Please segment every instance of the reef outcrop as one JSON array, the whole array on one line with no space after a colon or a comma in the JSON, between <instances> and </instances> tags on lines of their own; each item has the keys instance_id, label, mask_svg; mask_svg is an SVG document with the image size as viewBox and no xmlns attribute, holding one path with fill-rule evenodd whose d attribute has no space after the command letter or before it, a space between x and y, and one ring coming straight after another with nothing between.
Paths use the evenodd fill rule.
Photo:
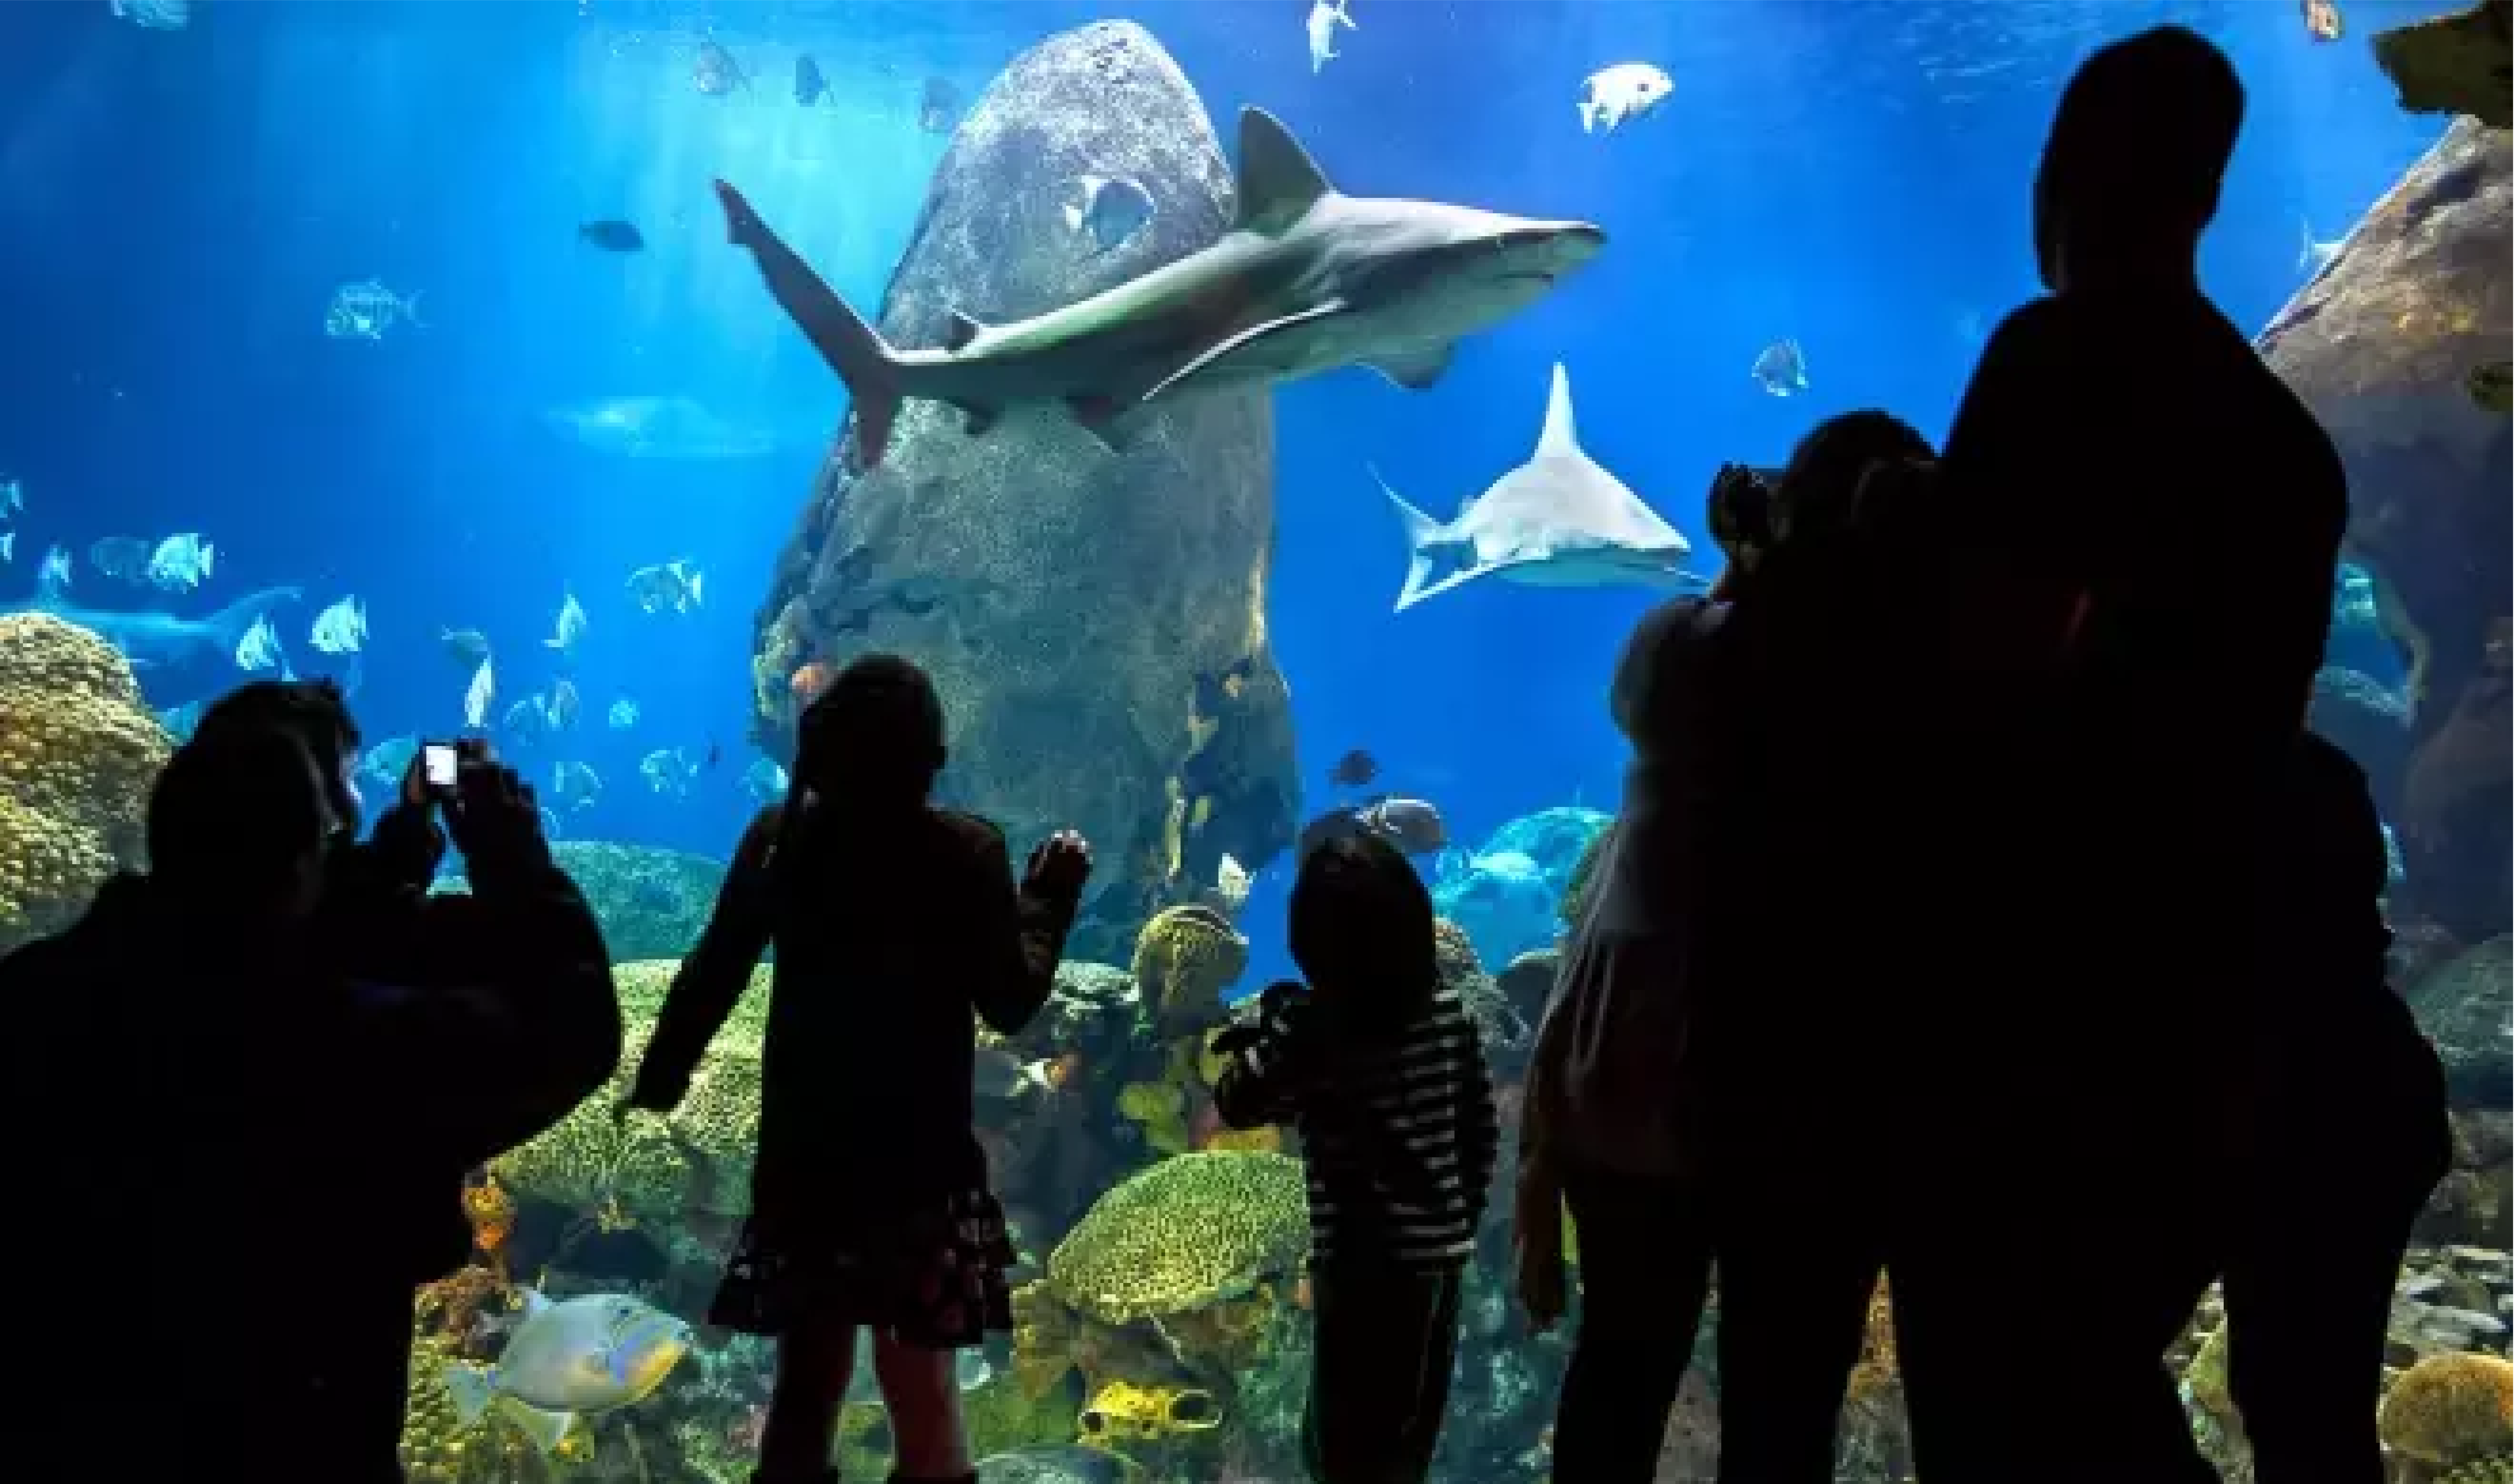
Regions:
<instances>
[{"instance_id":1,"label":"reef outcrop","mask_svg":"<svg viewBox=\"0 0 2514 1484\"><path fill-rule=\"evenodd\" d=\"M1273 535L1273 415L1267 392L1257 388L1197 397L1163 410L1115 453L1066 417L1019 409L981 432L940 404L909 403L878 469L857 471L841 454L831 459L780 561L755 622L752 735L770 752L791 756L797 672L876 649L906 654L928 667L942 692L953 738L946 795L1003 823L1018 845L1063 823L1085 830L1103 862L1089 912L1110 934L1128 935L1156 906L1210 881L1225 852L1253 869L1290 843L1298 809L1287 690L1268 641L1264 613ZM878 327L895 345L945 344L954 311L992 322L1026 317L1095 294L1209 245L1231 220L1232 177L1197 94L1160 45L1138 25L1111 21L1061 33L1019 56L976 102L937 169L919 221L885 296ZM1133 180L1154 203L1150 221L1111 249L1069 222L1085 176Z\"/></svg>"},{"instance_id":2,"label":"reef outcrop","mask_svg":"<svg viewBox=\"0 0 2514 1484\"><path fill-rule=\"evenodd\" d=\"M2406 770L2379 785L2401 800L2398 821L2408 876L2402 907L2410 917L2436 920L2469 943L2508 927L2509 786L2514 784L2514 731L2508 731L2508 643L2514 606L2514 525L2505 492L2514 481L2514 421L2483 404L2473 381L2481 368L2507 360L2513 305L2504 245L2514 221L2514 179L2506 132L2463 118L2367 214L2329 267L2296 295L2258 339L2259 351L2328 427L2347 465L2352 497L2349 552L2374 575L2380 620L2409 654L2411 733Z\"/></svg>"},{"instance_id":3,"label":"reef outcrop","mask_svg":"<svg viewBox=\"0 0 2514 1484\"><path fill-rule=\"evenodd\" d=\"M147 708L128 662L100 635L48 615L0 616L0 954L69 924L111 871L141 863L146 795L172 748L172 739Z\"/></svg>"}]
</instances>

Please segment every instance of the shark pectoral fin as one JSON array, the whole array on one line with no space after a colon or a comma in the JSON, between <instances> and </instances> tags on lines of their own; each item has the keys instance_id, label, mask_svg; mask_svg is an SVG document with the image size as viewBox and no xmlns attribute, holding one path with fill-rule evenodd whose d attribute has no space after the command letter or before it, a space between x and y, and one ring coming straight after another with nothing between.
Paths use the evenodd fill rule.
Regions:
<instances>
[{"instance_id":1,"label":"shark pectoral fin","mask_svg":"<svg viewBox=\"0 0 2514 1484\"><path fill-rule=\"evenodd\" d=\"M1132 409L1106 395L1085 395L1067 398L1067 406L1075 422L1094 437L1112 455L1121 452L1131 430L1129 416Z\"/></svg>"},{"instance_id":2,"label":"shark pectoral fin","mask_svg":"<svg viewBox=\"0 0 2514 1484\"><path fill-rule=\"evenodd\" d=\"M1412 390L1427 389L1438 382L1454 359L1454 343L1447 343L1429 350L1378 357L1367 364L1395 384Z\"/></svg>"},{"instance_id":3,"label":"shark pectoral fin","mask_svg":"<svg viewBox=\"0 0 2514 1484\"><path fill-rule=\"evenodd\" d=\"M955 353L963 349L987 328L980 321L960 310L950 310L945 348Z\"/></svg>"},{"instance_id":4,"label":"shark pectoral fin","mask_svg":"<svg viewBox=\"0 0 2514 1484\"><path fill-rule=\"evenodd\" d=\"M963 429L966 436L975 437L985 434L1001 419L1001 409L977 406L962 406L958 409L963 413Z\"/></svg>"},{"instance_id":5,"label":"shark pectoral fin","mask_svg":"<svg viewBox=\"0 0 2514 1484\"><path fill-rule=\"evenodd\" d=\"M1318 166L1279 121L1262 109L1248 106L1241 111L1235 228L1273 236L1301 219L1332 188Z\"/></svg>"},{"instance_id":6,"label":"shark pectoral fin","mask_svg":"<svg viewBox=\"0 0 2514 1484\"><path fill-rule=\"evenodd\" d=\"M1253 349L1277 334L1343 312L1346 306L1340 298L1282 317L1246 328L1212 346L1154 385L1140 400L1149 403L1184 381L1222 369L1236 356Z\"/></svg>"}]
</instances>

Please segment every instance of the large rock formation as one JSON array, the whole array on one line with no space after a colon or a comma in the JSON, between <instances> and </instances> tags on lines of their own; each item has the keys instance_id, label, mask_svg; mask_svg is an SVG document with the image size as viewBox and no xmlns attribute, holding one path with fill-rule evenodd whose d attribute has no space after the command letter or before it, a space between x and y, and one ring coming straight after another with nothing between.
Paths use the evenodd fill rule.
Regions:
<instances>
[{"instance_id":1,"label":"large rock formation","mask_svg":"<svg viewBox=\"0 0 2514 1484\"><path fill-rule=\"evenodd\" d=\"M1153 902L1208 881L1225 851L1252 868L1289 842L1298 806L1287 692L1266 638L1265 598L1272 541L1273 420L1263 388L1196 397L1163 409L1116 454L1063 417L1019 409L980 435L940 404L908 403L879 469L860 473L834 453L783 557L757 620L753 735L768 750L790 756L798 669L875 649L908 654L933 670L953 729L947 795L1002 822L1019 842L1066 822L1087 831L1101 860L1093 915L1127 933ZM992 322L1027 317L1099 292L1212 243L1231 221L1232 177L1197 95L1159 43L1133 23L1099 23L1052 37L1011 62L957 129L885 299L878 327L895 345L943 344L952 310ZM1110 250L1067 222L1084 175L1138 180L1156 206L1150 223Z\"/></svg>"},{"instance_id":2,"label":"large rock formation","mask_svg":"<svg viewBox=\"0 0 2514 1484\"><path fill-rule=\"evenodd\" d=\"M2411 653L2409 764L2398 785L2408 915L2439 921L2466 943L2505 930L2514 848L2507 831L2514 740L2508 729L2508 617L2514 610L2508 418L2480 406L2469 383L2475 367L2507 359L2509 340L2508 231L2514 224L2514 185L2506 132L2462 119L2372 210L2328 269L2299 293L2260 337L2260 351L2328 427L2347 464L2352 493L2351 554L2375 573L2381 619Z\"/></svg>"}]
</instances>

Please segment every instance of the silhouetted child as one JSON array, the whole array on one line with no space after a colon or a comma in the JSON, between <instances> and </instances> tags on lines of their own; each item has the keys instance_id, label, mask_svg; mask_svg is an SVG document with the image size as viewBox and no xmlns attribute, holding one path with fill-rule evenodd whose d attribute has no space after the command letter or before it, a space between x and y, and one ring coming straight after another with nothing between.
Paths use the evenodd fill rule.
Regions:
<instances>
[{"instance_id":1,"label":"silhouetted child","mask_svg":"<svg viewBox=\"0 0 2514 1484\"><path fill-rule=\"evenodd\" d=\"M2261 1484L2379 1484L2385 1475L2374 1423L2393 1292L2413 1223L2451 1161L2444 1069L2386 977L2391 935L2380 908L2388 853L2363 771L2333 743L2308 733L2299 742L2257 921L2263 970L2254 978L2252 1100L2240 1126L2238 1205L2229 1234L2225 1278L2229 1378Z\"/></svg>"},{"instance_id":2,"label":"silhouetted child","mask_svg":"<svg viewBox=\"0 0 2514 1484\"><path fill-rule=\"evenodd\" d=\"M1003 833L991 823L927 802L946 756L941 705L926 674L902 658L872 654L851 662L803 714L790 798L758 815L740 844L712 918L672 984L628 1103L661 1112L678 1104L696 1065L773 941L777 960L763 1054L759 1138L750 1216L709 1317L723 1327L779 1338L777 1373L756 1476L764 1484L822 1484L853 1367L858 1327L867 1328L896 1451L896 1481L971 1481L953 1352L1011 1327L1005 1271L1014 1256L973 1127L974 1017L1010 1035L1044 1004L1090 862L1080 838L1061 832L1035 850L1016 892Z\"/></svg>"},{"instance_id":3,"label":"silhouetted child","mask_svg":"<svg viewBox=\"0 0 2514 1484\"><path fill-rule=\"evenodd\" d=\"M1305 858L1290 896L1289 948L1311 986L1279 982L1262 994L1255 1019L1224 1032L1214 1047L1230 1059L1216 1088L1217 1111L1235 1128L1285 1122L1298 1128L1308 1165L1316 1331L1303 1451L1315 1484L1417 1484L1428 1475L1445 1408L1457 1339L1461 1270L1471 1254L1497 1154L1498 1120L1480 1042L1460 997L1439 975L1434 906L1424 884L1396 847L1373 835L1329 840Z\"/></svg>"}]
</instances>

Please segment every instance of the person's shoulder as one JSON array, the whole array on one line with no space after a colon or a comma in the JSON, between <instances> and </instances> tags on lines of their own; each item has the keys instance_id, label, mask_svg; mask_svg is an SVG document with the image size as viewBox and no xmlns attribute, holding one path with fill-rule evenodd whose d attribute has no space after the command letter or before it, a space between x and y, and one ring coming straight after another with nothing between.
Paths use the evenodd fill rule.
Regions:
<instances>
[{"instance_id":1,"label":"person's shoulder","mask_svg":"<svg viewBox=\"0 0 2514 1484\"><path fill-rule=\"evenodd\" d=\"M1996 353L2041 344L2051 338L2075 332L2084 319L2079 307L2060 298L2047 294L2023 302L2004 315L1985 341L1983 360L1991 360Z\"/></svg>"},{"instance_id":2,"label":"person's shoulder","mask_svg":"<svg viewBox=\"0 0 2514 1484\"><path fill-rule=\"evenodd\" d=\"M993 822L975 814L937 806L929 811L929 818L939 835L974 855L983 857L994 854L1008 854L1007 836L1001 827Z\"/></svg>"}]
</instances>

